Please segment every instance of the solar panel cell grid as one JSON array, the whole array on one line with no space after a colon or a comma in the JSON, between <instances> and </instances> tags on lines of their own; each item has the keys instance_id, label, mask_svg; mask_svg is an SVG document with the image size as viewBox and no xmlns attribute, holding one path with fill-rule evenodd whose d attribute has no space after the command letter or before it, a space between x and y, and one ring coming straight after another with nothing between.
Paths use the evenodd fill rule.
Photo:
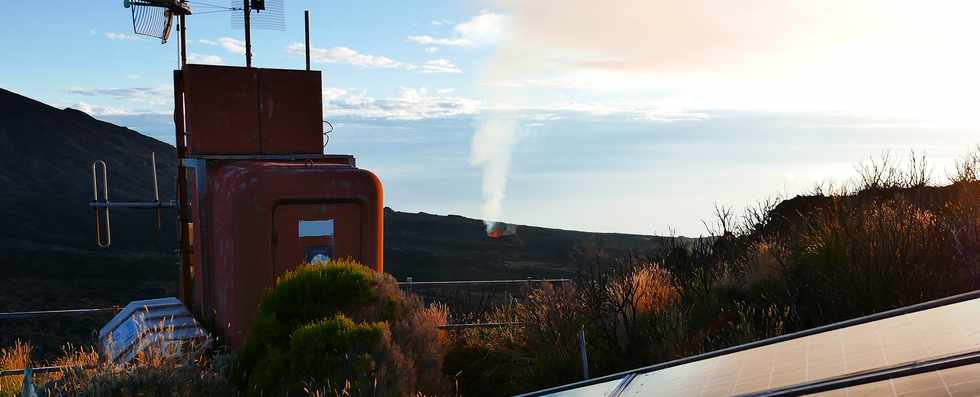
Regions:
<instances>
[{"instance_id":1,"label":"solar panel cell grid","mask_svg":"<svg viewBox=\"0 0 980 397\"><path fill-rule=\"evenodd\" d=\"M813 335L637 375L623 392L623 396L657 395L662 396L723 396L756 392L929 358L980 349L980 300L971 300ZM891 395L900 396L951 390L950 385L965 385L962 390L972 390L968 378L980 380L980 370L964 371L947 370L937 373L925 374L831 392L823 395Z\"/></svg>"},{"instance_id":2,"label":"solar panel cell grid","mask_svg":"<svg viewBox=\"0 0 980 397\"><path fill-rule=\"evenodd\" d=\"M940 371L932 372L836 390L810 395L817 396L876 397L880 396L889 397L955 397L980 396L980 365L970 365Z\"/></svg>"}]
</instances>

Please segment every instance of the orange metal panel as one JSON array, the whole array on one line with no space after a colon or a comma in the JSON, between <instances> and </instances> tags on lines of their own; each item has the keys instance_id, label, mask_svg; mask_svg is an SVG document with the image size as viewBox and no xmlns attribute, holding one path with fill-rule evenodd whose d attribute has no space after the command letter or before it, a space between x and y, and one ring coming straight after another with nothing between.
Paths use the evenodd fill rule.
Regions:
<instances>
[{"instance_id":1,"label":"orange metal panel","mask_svg":"<svg viewBox=\"0 0 980 397\"><path fill-rule=\"evenodd\" d=\"M200 65L186 65L182 73L184 92L184 109L188 138L187 151L188 155L207 154L261 154L261 127L258 110L259 104L257 69L250 69L235 67Z\"/></svg>"},{"instance_id":2,"label":"orange metal panel","mask_svg":"<svg viewBox=\"0 0 980 397\"><path fill-rule=\"evenodd\" d=\"M261 102L261 151L265 154L321 154L323 150L323 125L321 83L321 75L319 71L266 69L259 69L259 94Z\"/></svg>"}]
</instances>

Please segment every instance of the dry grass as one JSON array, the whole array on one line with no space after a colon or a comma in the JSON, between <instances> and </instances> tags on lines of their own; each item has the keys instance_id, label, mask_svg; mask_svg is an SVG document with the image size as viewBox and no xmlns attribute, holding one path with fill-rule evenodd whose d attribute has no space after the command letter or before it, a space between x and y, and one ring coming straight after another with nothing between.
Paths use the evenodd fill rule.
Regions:
<instances>
[{"instance_id":1,"label":"dry grass","mask_svg":"<svg viewBox=\"0 0 980 397\"><path fill-rule=\"evenodd\" d=\"M0 350L0 369L6 370L27 368L31 363L31 352L33 349L30 344L17 340L13 346ZM22 376L6 376L0 378L0 396L17 395L21 392Z\"/></svg>"}]
</instances>

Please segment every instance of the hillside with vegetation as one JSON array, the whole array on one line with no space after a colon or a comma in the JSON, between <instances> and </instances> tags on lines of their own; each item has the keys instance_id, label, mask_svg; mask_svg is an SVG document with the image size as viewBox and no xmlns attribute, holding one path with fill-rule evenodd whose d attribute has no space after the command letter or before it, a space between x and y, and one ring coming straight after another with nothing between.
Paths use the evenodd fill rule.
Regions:
<instances>
[{"instance_id":1,"label":"hillside with vegetation","mask_svg":"<svg viewBox=\"0 0 980 397\"><path fill-rule=\"evenodd\" d=\"M664 238L665 249L650 257L598 257L578 276L574 284L548 286L533 293L527 302L498 307L487 319L520 321L523 327L503 329L475 329L453 335L446 361L447 373L459 373L464 395L481 395L493 385L493 395L508 395L581 380L577 330L586 330L592 374L608 374L784 334L977 289L980 266L980 147L961 158L947 183L934 184L926 160L913 154L907 163L899 164L889 155L858 165L858 178L850 184L818 186L811 194L786 200L769 200L738 213L727 207L716 207L716 220L708 225L717 239L692 246L673 244L670 238Z\"/></svg>"}]
</instances>

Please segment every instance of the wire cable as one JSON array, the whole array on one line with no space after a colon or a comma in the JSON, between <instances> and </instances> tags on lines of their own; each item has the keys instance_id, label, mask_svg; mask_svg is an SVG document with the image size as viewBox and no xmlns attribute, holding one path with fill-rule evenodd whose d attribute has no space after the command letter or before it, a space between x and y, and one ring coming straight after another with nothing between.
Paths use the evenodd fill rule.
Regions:
<instances>
[{"instance_id":1,"label":"wire cable","mask_svg":"<svg viewBox=\"0 0 980 397\"><path fill-rule=\"evenodd\" d=\"M232 7L221 5L206 2L190 0L186 2L193 5L198 5L208 7L227 9L230 9L234 7Z\"/></svg>"},{"instance_id":2,"label":"wire cable","mask_svg":"<svg viewBox=\"0 0 980 397\"><path fill-rule=\"evenodd\" d=\"M324 119L323 122L329 126L329 130L324 131L323 133L324 139L323 148L324 150L329 142L329 138L330 138L328 134L334 131L334 126L329 121Z\"/></svg>"}]
</instances>

